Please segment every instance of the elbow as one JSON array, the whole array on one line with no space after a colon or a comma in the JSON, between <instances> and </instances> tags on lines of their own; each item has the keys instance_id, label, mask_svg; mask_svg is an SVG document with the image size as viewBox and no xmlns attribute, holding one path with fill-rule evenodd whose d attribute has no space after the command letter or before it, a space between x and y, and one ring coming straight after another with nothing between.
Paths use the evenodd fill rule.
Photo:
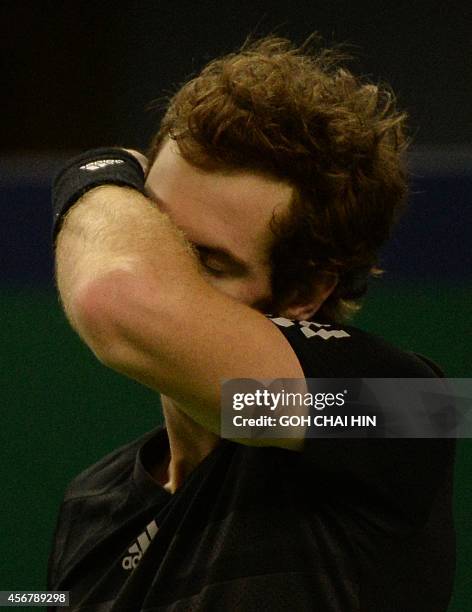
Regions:
<instances>
[{"instance_id":1,"label":"elbow","mask_svg":"<svg viewBox=\"0 0 472 612\"><path fill-rule=\"evenodd\" d=\"M127 328L132 328L136 323L133 319L134 312L131 301L139 289L136 285L138 281L127 271L117 270L108 273L102 277L88 282L79 289L72 303L71 313L74 327L81 338L103 364L114 369L118 368L130 358Z\"/></svg>"}]
</instances>

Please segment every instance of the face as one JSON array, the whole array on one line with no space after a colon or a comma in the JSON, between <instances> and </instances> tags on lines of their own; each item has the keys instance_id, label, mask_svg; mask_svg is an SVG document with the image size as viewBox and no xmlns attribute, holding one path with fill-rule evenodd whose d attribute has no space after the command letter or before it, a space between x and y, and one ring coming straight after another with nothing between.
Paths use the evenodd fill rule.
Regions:
<instances>
[{"instance_id":1,"label":"face","mask_svg":"<svg viewBox=\"0 0 472 612\"><path fill-rule=\"evenodd\" d=\"M235 299L259 310L266 310L271 300L270 271L270 253L274 238L269 225L275 214L288 210L293 188L283 183L247 172L233 173L207 172L194 167L183 159L174 141L168 141L161 149L149 173L146 183L146 193L172 220L194 247L202 265L203 274L214 287Z\"/></svg>"}]
</instances>

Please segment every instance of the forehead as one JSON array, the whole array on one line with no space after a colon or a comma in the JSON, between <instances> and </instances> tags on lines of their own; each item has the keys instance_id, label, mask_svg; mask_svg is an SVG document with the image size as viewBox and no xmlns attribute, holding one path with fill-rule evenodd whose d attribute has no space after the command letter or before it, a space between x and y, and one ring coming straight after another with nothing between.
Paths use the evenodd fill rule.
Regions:
<instances>
[{"instance_id":1,"label":"forehead","mask_svg":"<svg viewBox=\"0 0 472 612\"><path fill-rule=\"evenodd\" d=\"M182 157L175 142L169 140L161 149L149 173L146 184L147 193L156 200L192 243L209 247L226 249L248 263L266 263L273 237L269 224L275 214L283 212L288 208L292 195L292 188L287 184L250 172L225 173L218 171L207 172L193 166Z\"/></svg>"}]
</instances>

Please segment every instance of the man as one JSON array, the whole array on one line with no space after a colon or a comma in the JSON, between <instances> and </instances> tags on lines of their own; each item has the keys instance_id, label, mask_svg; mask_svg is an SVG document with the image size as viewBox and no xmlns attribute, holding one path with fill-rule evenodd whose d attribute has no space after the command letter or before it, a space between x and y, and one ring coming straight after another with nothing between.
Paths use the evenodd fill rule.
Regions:
<instances>
[{"instance_id":1,"label":"man","mask_svg":"<svg viewBox=\"0 0 472 612\"><path fill-rule=\"evenodd\" d=\"M315 610L321 612L445 612L450 596L454 564L451 495L453 449L448 440L322 440L299 436L268 440L220 439L221 381L234 378L261 379L434 377L434 371L423 361L343 322L365 290L368 274L376 272L377 254L402 206L407 187L402 157L405 148L404 115L396 111L390 94L339 67L339 54L297 49L284 39L269 38L248 45L238 52L211 63L173 97L151 147L145 187L140 186L139 155L115 149L88 153L70 163L55 182L57 282L64 308L72 326L103 363L161 393L166 426L118 450L76 478L67 491L59 519L49 573L49 588L70 591L73 610Z\"/></svg>"}]
</instances>

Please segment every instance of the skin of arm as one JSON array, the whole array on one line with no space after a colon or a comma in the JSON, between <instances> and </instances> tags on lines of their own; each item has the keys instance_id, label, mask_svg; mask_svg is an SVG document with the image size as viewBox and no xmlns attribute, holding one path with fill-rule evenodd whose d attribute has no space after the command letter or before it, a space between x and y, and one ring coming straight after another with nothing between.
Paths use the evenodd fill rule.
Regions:
<instances>
[{"instance_id":1,"label":"skin of arm","mask_svg":"<svg viewBox=\"0 0 472 612\"><path fill-rule=\"evenodd\" d=\"M299 361L288 342L272 323L257 311L220 292L209 284L200 272L198 260L188 242L167 216L150 200L140 193L131 189L111 185L94 188L83 196L66 215L56 246L56 268L57 284L65 312L71 325L100 361L109 367L175 400L192 419L213 433L220 433L220 384L224 379L241 378L270 379L304 377ZM271 445L300 450L303 440L290 438L285 440L239 440L244 444Z\"/></svg>"}]
</instances>

